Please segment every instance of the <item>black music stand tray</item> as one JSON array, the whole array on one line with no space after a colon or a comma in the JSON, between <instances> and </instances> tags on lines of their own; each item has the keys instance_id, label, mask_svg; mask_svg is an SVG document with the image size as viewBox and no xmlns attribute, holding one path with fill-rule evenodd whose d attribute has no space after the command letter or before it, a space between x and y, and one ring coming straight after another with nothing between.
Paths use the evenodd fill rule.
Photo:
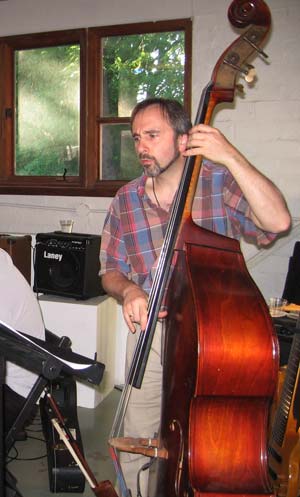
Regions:
<instances>
[{"instance_id":1,"label":"black music stand tray","mask_svg":"<svg viewBox=\"0 0 300 497\"><path fill-rule=\"evenodd\" d=\"M5 374L5 360L8 360L39 375L26 400L23 407L6 436L4 445L3 426L3 415L0 420L0 474L0 497L22 497L16 486L16 480L7 470L5 473L5 454L8 453L15 441L18 434L28 419L35 405L49 381L56 379L63 374L75 377L97 385L101 382L105 368L104 364L72 352L70 348L71 342L68 337L60 338L46 330L46 342L19 332L0 320L0 348L1 352L0 361L0 413L3 412L3 389Z\"/></svg>"}]
</instances>

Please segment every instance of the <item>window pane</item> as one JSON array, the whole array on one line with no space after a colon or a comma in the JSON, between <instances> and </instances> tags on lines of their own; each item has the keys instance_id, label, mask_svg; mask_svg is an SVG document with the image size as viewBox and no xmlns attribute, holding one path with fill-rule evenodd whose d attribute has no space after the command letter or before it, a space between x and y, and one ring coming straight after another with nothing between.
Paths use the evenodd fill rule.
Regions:
<instances>
[{"instance_id":1,"label":"window pane","mask_svg":"<svg viewBox=\"0 0 300 497\"><path fill-rule=\"evenodd\" d=\"M102 159L101 161L102 165L102 179L107 180L128 180L138 176L141 174L142 170L135 153L134 144L129 125L101 125Z\"/></svg>"},{"instance_id":2,"label":"window pane","mask_svg":"<svg viewBox=\"0 0 300 497\"><path fill-rule=\"evenodd\" d=\"M183 31L152 33L122 36L115 36L103 38L102 43L103 56L102 116L107 117L113 116L128 117L132 109L137 102L147 97L152 97L156 96L168 98L175 98L183 103L184 83L185 35Z\"/></svg>"},{"instance_id":3,"label":"window pane","mask_svg":"<svg viewBox=\"0 0 300 497\"><path fill-rule=\"evenodd\" d=\"M16 98L15 133L15 174L19 175L34 176L75 175L79 175L79 145L80 69L80 47L77 45L59 46L26 50L19 50L15 52L15 65L16 85L15 92Z\"/></svg>"}]
</instances>

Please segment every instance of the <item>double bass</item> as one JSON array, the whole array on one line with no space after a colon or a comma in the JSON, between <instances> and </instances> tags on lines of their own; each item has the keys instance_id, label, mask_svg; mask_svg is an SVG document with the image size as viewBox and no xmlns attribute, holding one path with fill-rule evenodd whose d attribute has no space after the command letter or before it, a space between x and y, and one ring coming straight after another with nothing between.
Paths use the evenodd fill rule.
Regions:
<instances>
[{"instance_id":1,"label":"double bass","mask_svg":"<svg viewBox=\"0 0 300 497\"><path fill-rule=\"evenodd\" d=\"M212 497L230 494L259 496L272 494L273 490L268 472L267 457L267 438L270 406L276 387L278 368L278 345L268 309L262 296L249 274L238 241L200 228L192 220L192 204L201 167L202 157L187 158L179 188L174 201L149 300L148 322L145 332L141 333L120 402L109 442L116 463L116 453L120 450L145 454L152 457L149 497L201 497L208 494ZM271 19L269 9L263 0L234 0L228 10L229 19L235 27L246 28L243 33L220 57L214 69L211 80L203 92L195 123L209 124L217 104L232 102L237 88L236 78L242 73L250 83L253 77L253 67L248 61L256 55L267 57L261 47L270 29ZM120 438L122 422L132 386L140 388L160 308L166 287L168 312L165 336L163 367L163 389L160 434L153 440ZM125 483L123 496L130 495Z\"/></svg>"}]
</instances>

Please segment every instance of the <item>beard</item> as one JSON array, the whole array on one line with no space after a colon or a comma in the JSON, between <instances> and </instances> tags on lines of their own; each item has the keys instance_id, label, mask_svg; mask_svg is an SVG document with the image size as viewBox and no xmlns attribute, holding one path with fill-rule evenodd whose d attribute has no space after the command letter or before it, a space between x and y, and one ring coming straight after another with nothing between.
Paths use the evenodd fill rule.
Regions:
<instances>
[{"instance_id":1,"label":"beard","mask_svg":"<svg viewBox=\"0 0 300 497\"><path fill-rule=\"evenodd\" d=\"M159 163L155 157L147 154L142 154L144 153L139 154L139 158L140 160L145 159L151 160L152 164L148 167L144 166L143 168L144 170L144 174L148 177L156 177L168 170L177 160L179 158L180 154L178 147L176 147L172 158L167 165L163 166Z\"/></svg>"}]
</instances>

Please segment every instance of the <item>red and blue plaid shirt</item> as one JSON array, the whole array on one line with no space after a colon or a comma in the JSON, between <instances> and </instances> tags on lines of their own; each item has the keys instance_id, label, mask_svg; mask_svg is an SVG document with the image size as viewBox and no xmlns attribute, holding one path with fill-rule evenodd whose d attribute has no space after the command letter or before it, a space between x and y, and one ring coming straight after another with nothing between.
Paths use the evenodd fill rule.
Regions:
<instances>
[{"instance_id":1,"label":"red and blue plaid shirt","mask_svg":"<svg viewBox=\"0 0 300 497\"><path fill-rule=\"evenodd\" d=\"M163 242L170 214L152 203L145 191L146 176L143 175L123 186L117 193L111 204L105 221L102 235L100 259L101 266L100 275L113 270L118 270L140 286L149 293L153 279L153 274ZM259 245L265 245L272 241L276 235L262 231L253 222L250 217L250 208L240 188L227 168L205 161L203 162L194 200L192 214L194 222L207 229L226 236L238 239L242 236L246 239L251 240Z\"/></svg>"}]
</instances>

